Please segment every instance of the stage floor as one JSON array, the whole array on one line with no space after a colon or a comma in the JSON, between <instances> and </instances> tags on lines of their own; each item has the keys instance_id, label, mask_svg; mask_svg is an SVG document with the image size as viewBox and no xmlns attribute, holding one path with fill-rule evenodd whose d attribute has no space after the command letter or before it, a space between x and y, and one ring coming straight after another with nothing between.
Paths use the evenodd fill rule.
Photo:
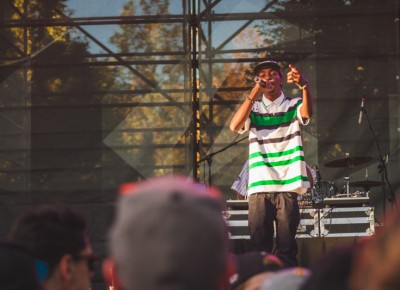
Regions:
<instances>
[{"instance_id":1,"label":"stage floor","mask_svg":"<svg viewBox=\"0 0 400 290\"><path fill-rule=\"evenodd\" d=\"M300 238L296 239L298 246L298 261L300 266L306 267L310 267L322 257L326 254L331 250L338 247L349 245L353 244L357 239L364 238L355 236L353 237L326 237L304 238ZM253 251L249 239L237 239L235 240L231 240L231 253L239 254Z\"/></svg>"}]
</instances>

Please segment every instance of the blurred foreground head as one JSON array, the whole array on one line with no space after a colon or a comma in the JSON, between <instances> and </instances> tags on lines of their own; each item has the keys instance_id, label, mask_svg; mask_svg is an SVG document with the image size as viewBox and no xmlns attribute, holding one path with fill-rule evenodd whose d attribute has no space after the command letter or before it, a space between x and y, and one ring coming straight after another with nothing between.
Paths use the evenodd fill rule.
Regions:
<instances>
[{"instance_id":1,"label":"blurred foreground head","mask_svg":"<svg viewBox=\"0 0 400 290\"><path fill-rule=\"evenodd\" d=\"M114 261L117 275L123 289L130 290L152 289L185 290L218 290L225 283L227 264L228 241L226 224L222 215L223 203L217 189L208 189L201 185L181 177L162 177L134 184L120 196L117 206L116 218L110 232L110 243L111 257Z\"/></svg>"},{"instance_id":2,"label":"blurred foreground head","mask_svg":"<svg viewBox=\"0 0 400 290\"><path fill-rule=\"evenodd\" d=\"M39 282L35 266L35 259L31 252L17 243L3 239L0 239L0 289L9 290L40 290Z\"/></svg>"},{"instance_id":3,"label":"blurred foreground head","mask_svg":"<svg viewBox=\"0 0 400 290\"><path fill-rule=\"evenodd\" d=\"M86 290L90 288L90 281L93 271L93 263L96 258L93 252L86 230L86 223L81 213L71 206L59 204L57 205L47 205L29 210L21 215L14 221L9 235L10 239L19 243L31 251L36 260L36 264L39 265L39 278L45 289L58 290L58 289L75 290Z\"/></svg>"},{"instance_id":4,"label":"blurred foreground head","mask_svg":"<svg viewBox=\"0 0 400 290\"><path fill-rule=\"evenodd\" d=\"M384 227L375 235L363 240L352 266L352 271L349 285L351 290L395 290L400 289L400 208L399 201L391 207L391 211L386 215Z\"/></svg>"},{"instance_id":5,"label":"blurred foreground head","mask_svg":"<svg viewBox=\"0 0 400 290\"><path fill-rule=\"evenodd\" d=\"M234 257L235 265L235 271L229 279L230 284L230 288L233 290L246 289L246 281L248 281L247 285L248 284L254 285L256 283L253 281L259 281L259 287L263 280L266 273L270 274L279 270L283 269L283 263L277 256L270 254L266 252L246 252L248 253L241 254ZM256 276L261 277L257 280Z\"/></svg>"}]
</instances>

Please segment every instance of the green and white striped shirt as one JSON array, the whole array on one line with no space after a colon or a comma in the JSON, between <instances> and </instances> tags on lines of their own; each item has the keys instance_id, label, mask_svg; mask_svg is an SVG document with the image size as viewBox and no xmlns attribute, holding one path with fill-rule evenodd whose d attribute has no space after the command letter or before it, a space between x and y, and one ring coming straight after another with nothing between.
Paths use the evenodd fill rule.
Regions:
<instances>
[{"instance_id":1,"label":"green and white striped shirt","mask_svg":"<svg viewBox=\"0 0 400 290\"><path fill-rule=\"evenodd\" d=\"M301 136L300 125L307 125L309 121L304 122L299 111L302 104L302 98L288 98L282 93L273 103L264 97L253 105L250 115L242 132L249 130L249 176L248 195L263 192L295 192L301 194L305 193L310 186L307 175Z\"/></svg>"}]
</instances>

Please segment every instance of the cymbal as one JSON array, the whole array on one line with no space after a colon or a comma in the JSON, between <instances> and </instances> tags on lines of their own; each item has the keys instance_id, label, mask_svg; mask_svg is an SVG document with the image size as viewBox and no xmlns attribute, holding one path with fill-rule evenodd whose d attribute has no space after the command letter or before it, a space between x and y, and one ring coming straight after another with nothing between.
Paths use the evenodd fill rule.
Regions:
<instances>
[{"instance_id":1,"label":"cymbal","mask_svg":"<svg viewBox=\"0 0 400 290\"><path fill-rule=\"evenodd\" d=\"M362 181L350 182L349 185L355 187L361 187L365 189L368 189L372 187L375 187L383 185L383 183L379 181L365 180Z\"/></svg>"},{"instance_id":2,"label":"cymbal","mask_svg":"<svg viewBox=\"0 0 400 290\"><path fill-rule=\"evenodd\" d=\"M366 163L372 160L373 160L373 158L368 156L357 156L353 157L348 157L331 161L324 164L327 167L349 167L349 168Z\"/></svg>"}]
</instances>

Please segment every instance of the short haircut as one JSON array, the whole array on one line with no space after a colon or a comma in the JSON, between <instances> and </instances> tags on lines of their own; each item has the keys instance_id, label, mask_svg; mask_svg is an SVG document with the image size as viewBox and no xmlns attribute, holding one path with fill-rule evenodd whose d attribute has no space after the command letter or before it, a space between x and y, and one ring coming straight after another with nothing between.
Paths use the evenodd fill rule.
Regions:
<instances>
[{"instance_id":1,"label":"short haircut","mask_svg":"<svg viewBox=\"0 0 400 290\"><path fill-rule=\"evenodd\" d=\"M63 255L68 254L74 257L78 256L81 251L87 246L86 229L86 224L82 215L75 209L67 205L48 205L30 211L18 217L13 224L9 236L9 238L22 244L34 254L35 258L41 260L46 263L49 271L48 276L52 274Z\"/></svg>"}]
</instances>

